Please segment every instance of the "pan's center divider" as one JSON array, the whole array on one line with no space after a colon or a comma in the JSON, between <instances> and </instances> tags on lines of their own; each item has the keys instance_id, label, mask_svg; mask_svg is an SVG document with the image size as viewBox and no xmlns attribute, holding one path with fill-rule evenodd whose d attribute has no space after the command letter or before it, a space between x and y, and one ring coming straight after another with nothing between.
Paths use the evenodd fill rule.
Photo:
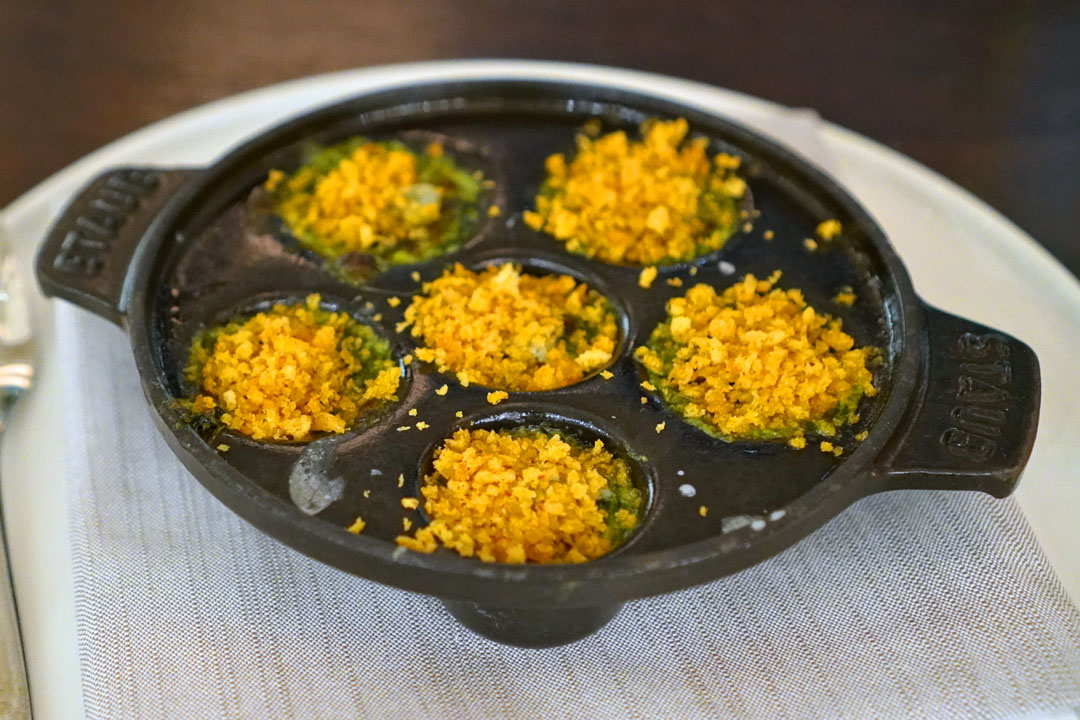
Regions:
<instances>
[{"instance_id":1,"label":"pan's center divider","mask_svg":"<svg viewBox=\"0 0 1080 720\"><path fill-rule=\"evenodd\" d=\"M594 607L577 608L571 607L503 607L458 600L442 599L443 603L452 616L472 631L490 640L509 645L531 648L544 648L568 644L593 634L610 622L619 612L625 603L617 603Z\"/></svg>"}]
</instances>

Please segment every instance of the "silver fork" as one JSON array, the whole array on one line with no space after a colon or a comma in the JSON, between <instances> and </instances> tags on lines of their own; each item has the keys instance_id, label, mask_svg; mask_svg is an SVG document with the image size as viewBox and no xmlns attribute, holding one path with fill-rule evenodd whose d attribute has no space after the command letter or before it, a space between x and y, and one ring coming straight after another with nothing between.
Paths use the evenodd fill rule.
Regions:
<instances>
[{"instance_id":1,"label":"silver fork","mask_svg":"<svg viewBox=\"0 0 1080 720\"><path fill-rule=\"evenodd\" d=\"M0 226L0 438L16 402L31 388L34 373L32 336L25 278L15 257L7 254L6 239ZM0 720L30 720L31 710L21 634L15 602L3 524L0 515Z\"/></svg>"}]
</instances>

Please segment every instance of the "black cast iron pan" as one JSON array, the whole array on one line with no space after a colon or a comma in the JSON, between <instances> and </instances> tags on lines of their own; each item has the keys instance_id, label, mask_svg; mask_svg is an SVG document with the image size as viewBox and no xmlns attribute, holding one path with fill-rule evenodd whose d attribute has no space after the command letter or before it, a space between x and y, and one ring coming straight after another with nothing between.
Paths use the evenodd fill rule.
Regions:
<instances>
[{"instance_id":1,"label":"black cast iron pan","mask_svg":"<svg viewBox=\"0 0 1080 720\"><path fill-rule=\"evenodd\" d=\"M924 488L979 490L1001 498L1013 491L1035 440L1040 391L1037 359L1022 341L924 305L878 225L834 181L797 156L736 124L679 104L604 87L535 81L483 81L407 86L358 97L272 128L203 169L121 168L104 173L80 192L45 239L36 269L44 293L66 299L125 327L158 428L187 469L225 504L267 534L315 558L368 579L440 597L459 620L489 638L526 647L559 644L585 636L605 624L626 600L679 589L746 568L798 541L861 497L888 490ZM418 288L413 272L429 281L455 260L475 266L507 259L523 263L530 272L570 272L608 295L621 315L623 338L611 381L595 375L572 387L544 393L514 393L497 407L486 403L487 388L465 387L419 362L404 365L401 400L346 435L305 444L267 444L227 433L209 439L185 422L173 400L189 391L181 377L189 339L201 327L274 300L297 298L314 291L391 338L400 359L411 349L411 337L394 332L407 302L390 308L387 297L407 298ZM643 376L630 355L663 316L665 301L698 281L725 288L749 271L761 276L782 269L782 286L801 288L812 305L840 317L858 344L882 348L885 364L874 373L879 395L860 406L861 421L833 441L847 449L843 457L774 443L726 443L690 426L639 386ZM507 426L542 423L564 428L585 440L600 437L630 460L649 504L641 527L627 543L605 558L581 565L521 566L486 564L443 551L428 556L397 548L405 496L414 496L433 448L457 426ZM720 252L664 269L650 290L638 287L638 269L585 260L520 222L544 176L543 159L552 152L572 150L575 131L590 117L627 131L651 117L684 117L719 150L741 155L754 202L745 227ZM500 217L486 220L462 250L420 265L391 268L359 288L337 281L278 226L252 221L250 196L271 168L295 168L303 143L352 137L442 137L463 163L481 168L495 183L490 200L504 209ZM843 236L811 253L802 244L820 221L834 218L843 223ZM831 299L846 285L859 297L853 307L836 306ZM358 514L369 524L361 536L343 531ZM295 469L300 462L313 470L298 491ZM398 432L420 418L431 427ZM451 388L445 397L432 392L446 382Z\"/></svg>"}]
</instances>

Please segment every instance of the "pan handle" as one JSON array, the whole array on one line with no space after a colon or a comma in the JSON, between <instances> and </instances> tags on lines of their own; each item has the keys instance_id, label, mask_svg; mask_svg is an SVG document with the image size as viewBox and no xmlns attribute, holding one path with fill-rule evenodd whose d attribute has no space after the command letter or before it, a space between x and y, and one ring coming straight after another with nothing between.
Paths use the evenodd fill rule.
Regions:
<instances>
[{"instance_id":1,"label":"pan handle","mask_svg":"<svg viewBox=\"0 0 1080 720\"><path fill-rule=\"evenodd\" d=\"M1041 391L1039 364L1034 352L1021 340L925 305L927 352L921 379L920 392L900 430L882 456L878 469L887 489L950 489L982 491L1003 498L1014 490L1033 447L1037 429Z\"/></svg>"},{"instance_id":2,"label":"pan handle","mask_svg":"<svg viewBox=\"0 0 1080 720\"><path fill-rule=\"evenodd\" d=\"M60 297L120 325L125 312L125 284L132 259L149 225L178 187L197 171L193 169L166 169L143 167L127 167L108 170L94 178L72 200L47 234L36 258L36 274L43 293L50 297Z\"/></svg>"}]
</instances>

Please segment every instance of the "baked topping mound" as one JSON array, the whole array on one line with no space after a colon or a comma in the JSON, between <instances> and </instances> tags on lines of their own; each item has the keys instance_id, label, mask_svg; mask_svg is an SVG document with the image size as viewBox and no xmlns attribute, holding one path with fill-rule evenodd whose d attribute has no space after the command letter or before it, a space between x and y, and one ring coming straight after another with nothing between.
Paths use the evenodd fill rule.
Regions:
<instances>
[{"instance_id":1,"label":"baked topping mound","mask_svg":"<svg viewBox=\"0 0 1080 720\"><path fill-rule=\"evenodd\" d=\"M270 193L273 209L302 245L329 260L343 259L343 270L369 265L380 270L390 266L422 261L459 247L478 224L478 202L484 178L461 168L439 143L430 143L419 152L398 141L375 142L355 137L338 145L312 148L304 165L290 175L274 169L263 186Z\"/></svg>"},{"instance_id":2,"label":"baked topping mound","mask_svg":"<svg viewBox=\"0 0 1080 720\"><path fill-rule=\"evenodd\" d=\"M354 320L347 313L322 310L320 296L316 294L295 305L277 304L263 312L202 332L193 342L185 372L186 380L201 390L190 404L192 413L212 418L227 428L261 441L307 441L317 433L344 433L364 411L395 396L400 380L400 370L391 357L390 344L367 326Z\"/></svg>"},{"instance_id":3,"label":"baked topping mound","mask_svg":"<svg viewBox=\"0 0 1080 720\"><path fill-rule=\"evenodd\" d=\"M441 545L466 557L476 557L485 562L522 563L579 563L602 556L620 544L638 524L644 500L633 485L628 464L611 453L600 440L586 447L560 434L540 428L521 428L509 431L459 429L434 452L434 472L423 479L421 491L424 512L431 522L411 536L399 536L397 544L421 552L433 552Z\"/></svg>"},{"instance_id":4,"label":"baked topping mound","mask_svg":"<svg viewBox=\"0 0 1080 720\"><path fill-rule=\"evenodd\" d=\"M406 322L412 324L412 335L423 344L416 351L417 358L434 364L441 372L454 374L463 385L476 384L505 390L524 391L550 390L579 382L588 374L611 363L620 334L613 309L604 296L569 275L531 275L522 272L520 267L509 263L473 271L457 264L426 285L405 312Z\"/></svg>"},{"instance_id":5,"label":"baked topping mound","mask_svg":"<svg viewBox=\"0 0 1080 720\"><path fill-rule=\"evenodd\" d=\"M685 261L721 248L734 231L739 221L737 201L747 193L746 183L735 174L741 160L728 154L707 155L708 138L686 139L689 127L685 119L668 121L649 120L641 125L641 141L632 141L622 130L598 137L582 134L577 137L577 151L569 162L563 154L550 155L545 162L547 177L536 199L536 208L524 214L525 224L554 236L573 252L613 263L645 266Z\"/></svg>"},{"instance_id":6,"label":"baked topping mound","mask_svg":"<svg viewBox=\"0 0 1080 720\"><path fill-rule=\"evenodd\" d=\"M683 416L714 435L727 439L790 439L793 446L804 447L806 433L832 437L840 426L858 421L857 407L861 397L877 395L869 367L880 352L872 347L856 348L854 339L842 330L842 322L809 306L798 289L778 289L779 270L763 281L747 274L740 282L720 293L703 283L667 303L668 318L655 329L647 344L634 352L667 403Z\"/></svg>"}]
</instances>

